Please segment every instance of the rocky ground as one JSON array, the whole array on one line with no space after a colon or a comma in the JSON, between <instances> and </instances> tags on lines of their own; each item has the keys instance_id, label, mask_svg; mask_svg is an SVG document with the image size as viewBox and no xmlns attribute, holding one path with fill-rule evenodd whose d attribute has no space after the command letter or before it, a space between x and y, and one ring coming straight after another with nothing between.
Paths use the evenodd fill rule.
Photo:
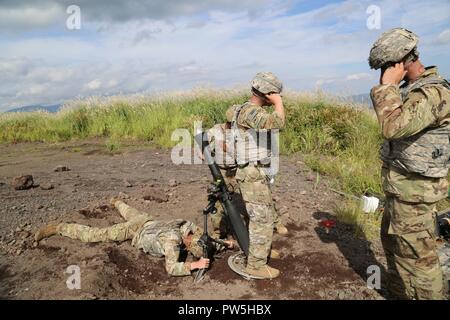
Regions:
<instances>
[{"instance_id":1,"label":"rocky ground","mask_svg":"<svg viewBox=\"0 0 450 320\"><path fill-rule=\"evenodd\" d=\"M206 188L211 178L206 165L174 165L170 159L170 151L157 149L144 145L124 146L119 153L112 154L107 152L101 140L53 145L39 144L0 145L0 297L4 299L384 299L385 294L367 288L367 267L378 263L383 271L384 260L378 244L354 237L351 226L339 223L328 232L319 224L320 220L334 218L333 212L338 196L328 190L326 178L317 179L298 157L282 157L281 172L274 187L274 198L283 220L291 231L286 238L276 234L273 247L282 251L283 259L269 263L282 271L281 277L273 280L246 281L229 269L226 260L230 252L218 257L201 283L194 285L192 277L176 278L165 274L163 261L140 252L131 246L130 242L87 244L58 236L52 237L38 244L33 241L33 234L41 226L52 221L81 223L101 227L122 221L119 214L109 206L109 198L120 195L127 203L152 214L156 219L187 218L200 224L202 208L206 205ZM81 289L69 290L66 284L69 274L65 272L69 265L78 265L81 270ZM13 177L32 174L34 187L24 190L15 190L11 185ZM15 181L26 185L29 181Z\"/></svg>"}]
</instances>

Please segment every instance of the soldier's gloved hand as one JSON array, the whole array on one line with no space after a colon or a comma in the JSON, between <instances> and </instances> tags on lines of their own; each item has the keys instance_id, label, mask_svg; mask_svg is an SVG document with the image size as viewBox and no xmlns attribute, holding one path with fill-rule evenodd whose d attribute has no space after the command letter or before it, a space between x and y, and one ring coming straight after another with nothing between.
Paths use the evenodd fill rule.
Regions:
<instances>
[{"instance_id":1,"label":"soldier's gloved hand","mask_svg":"<svg viewBox=\"0 0 450 320\"><path fill-rule=\"evenodd\" d=\"M399 63L396 63L395 66L390 67L385 70L381 75L381 81L380 79L381 84L393 84L397 85L402 81L405 76L407 72L404 67L404 66L403 62Z\"/></svg>"},{"instance_id":2,"label":"soldier's gloved hand","mask_svg":"<svg viewBox=\"0 0 450 320\"><path fill-rule=\"evenodd\" d=\"M210 268L209 267L210 263L210 259L204 258L200 258L200 260L191 263L191 270L200 269Z\"/></svg>"}]
</instances>

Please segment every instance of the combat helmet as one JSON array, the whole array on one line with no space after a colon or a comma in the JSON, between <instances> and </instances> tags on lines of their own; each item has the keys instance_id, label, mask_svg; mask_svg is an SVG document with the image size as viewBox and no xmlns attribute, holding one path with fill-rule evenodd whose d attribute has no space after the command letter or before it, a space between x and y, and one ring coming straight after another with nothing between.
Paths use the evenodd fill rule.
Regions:
<instances>
[{"instance_id":1,"label":"combat helmet","mask_svg":"<svg viewBox=\"0 0 450 320\"><path fill-rule=\"evenodd\" d=\"M368 61L371 68L376 70L380 68L385 68L390 65L401 61L406 57L411 54L418 57L417 46L419 38L415 33L403 28L395 28L383 33L373 45L371 49Z\"/></svg>"},{"instance_id":2,"label":"combat helmet","mask_svg":"<svg viewBox=\"0 0 450 320\"><path fill-rule=\"evenodd\" d=\"M199 241L201 237L203 234L203 229L199 227L193 232L193 234L191 244L188 249L188 251L192 253L195 257L199 258L203 256L203 248L200 246Z\"/></svg>"},{"instance_id":3,"label":"combat helmet","mask_svg":"<svg viewBox=\"0 0 450 320\"><path fill-rule=\"evenodd\" d=\"M190 233L195 233L195 232L198 228L193 222L189 221L185 221L180 227L180 230L183 236L184 237L185 237Z\"/></svg>"},{"instance_id":4,"label":"combat helmet","mask_svg":"<svg viewBox=\"0 0 450 320\"><path fill-rule=\"evenodd\" d=\"M265 94L275 93L280 94L283 89L283 85L281 81L271 72L258 72L252 80L251 83L252 90L255 90L260 93Z\"/></svg>"},{"instance_id":5,"label":"combat helmet","mask_svg":"<svg viewBox=\"0 0 450 320\"><path fill-rule=\"evenodd\" d=\"M188 249L188 251L192 253L193 255L197 257L201 257L203 253L203 249L199 246L198 241L202 235L203 233L203 229L201 228L196 226L193 222L189 221L185 221L185 223L180 226L180 231L183 237L187 237L191 232L193 234L191 244Z\"/></svg>"}]
</instances>

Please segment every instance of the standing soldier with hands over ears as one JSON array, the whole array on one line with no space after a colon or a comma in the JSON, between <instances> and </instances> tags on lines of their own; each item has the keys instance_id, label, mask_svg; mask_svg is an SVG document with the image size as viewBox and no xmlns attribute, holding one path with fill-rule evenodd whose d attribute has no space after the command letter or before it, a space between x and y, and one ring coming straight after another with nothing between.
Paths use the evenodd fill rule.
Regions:
<instances>
[{"instance_id":1,"label":"standing soldier with hands over ears","mask_svg":"<svg viewBox=\"0 0 450 320\"><path fill-rule=\"evenodd\" d=\"M449 170L450 148L450 84L440 76L436 67L424 67L419 59L419 54L417 50L418 36L408 30L401 28L396 28L382 34L374 44L370 52L369 63L372 69L381 69L380 84L372 88L371 97L385 141L381 149L382 169L382 184L386 197L386 201L381 230L381 238L387 261L388 270L385 282L389 285L389 290L396 298L407 299L443 299L443 277L437 251L436 234L436 202L447 197L448 183L446 178Z\"/></svg>"}]
</instances>

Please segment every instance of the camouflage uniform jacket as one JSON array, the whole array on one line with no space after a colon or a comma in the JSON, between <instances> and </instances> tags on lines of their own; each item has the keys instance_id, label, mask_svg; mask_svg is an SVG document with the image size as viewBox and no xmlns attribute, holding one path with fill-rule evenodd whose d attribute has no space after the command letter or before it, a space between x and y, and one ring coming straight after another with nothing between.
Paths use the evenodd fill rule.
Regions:
<instances>
[{"instance_id":1,"label":"camouflage uniform jacket","mask_svg":"<svg viewBox=\"0 0 450 320\"><path fill-rule=\"evenodd\" d=\"M167 273L173 276L183 276L191 274L189 262L180 262L179 259L181 250L184 250L182 231L180 229L186 221L181 219L175 219L177 220L163 221L150 221L144 224L132 241L132 245L154 256L160 257L165 256L165 266Z\"/></svg>"},{"instance_id":2,"label":"camouflage uniform jacket","mask_svg":"<svg viewBox=\"0 0 450 320\"><path fill-rule=\"evenodd\" d=\"M247 101L245 104L232 106L226 112L227 120L231 122L231 126L233 130L239 130L237 135L235 131L235 141L234 150L236 162L241 166L250 163L254 163L261 162L268 163L272 155L273 144L278 140L273 140L271 130L276 129L280 129L284 126L284 122L276 112L270 113L264 108ZM272 132L276 135L278 132Z\"/></svg>"},{"instance_id":3,"label":"camouflage uniform jacket","mask_svg":"<svg viewBox=\"0 0 450 320\"><path fill-rule=\"evenodd\" d=\"M450 121L450 92L444 86L437 84L417 88L411 91L402 99L401 90L398 85L378 85L371 89L371 97L382 131L383 137L388 140L392 140L410 137L428 128L446 126ZM417 203L421 202L430 203L439 201L447 196L448 183L446 178L429 178L413 173L403 172L384 162L382 172L382 179L385 192L395 195L399 200ZM439 76L436 67L428 68L419 78Z\"/></svg>"},{"instance_id":4,"label":"camouflage uniform jacket","mask_svg":"<svg viewBox=\"0 0 450 320\"><path fill-rule=\"evenodd\" d=\"M250 102L246 102L242 108L237 119L237 124L241 127L245 129L265 130L276 129L282 129L284 126L284 121L280 118L276 112L270 113L262 107L254 104ZM226 113L227 121L231 122L233 118L235 111L241 105L234 105L229 108Z\"/></svg>"},{"instance_id":5,"label":"camouflage uniform jacket","mask_svg":"<svg viewBox=\"0 0 450 320\"><path fill-rule=\"evenodd\" d=\"M231 170L236 168L235 159L227 151L230 147L233 142L230 132L229 123L220 123L222 124L217 124L212 128L207 131L207 134L210 150L212 154L215 158L215 160L219 167L224 170Z\"/></svg>"}]
</instances>

